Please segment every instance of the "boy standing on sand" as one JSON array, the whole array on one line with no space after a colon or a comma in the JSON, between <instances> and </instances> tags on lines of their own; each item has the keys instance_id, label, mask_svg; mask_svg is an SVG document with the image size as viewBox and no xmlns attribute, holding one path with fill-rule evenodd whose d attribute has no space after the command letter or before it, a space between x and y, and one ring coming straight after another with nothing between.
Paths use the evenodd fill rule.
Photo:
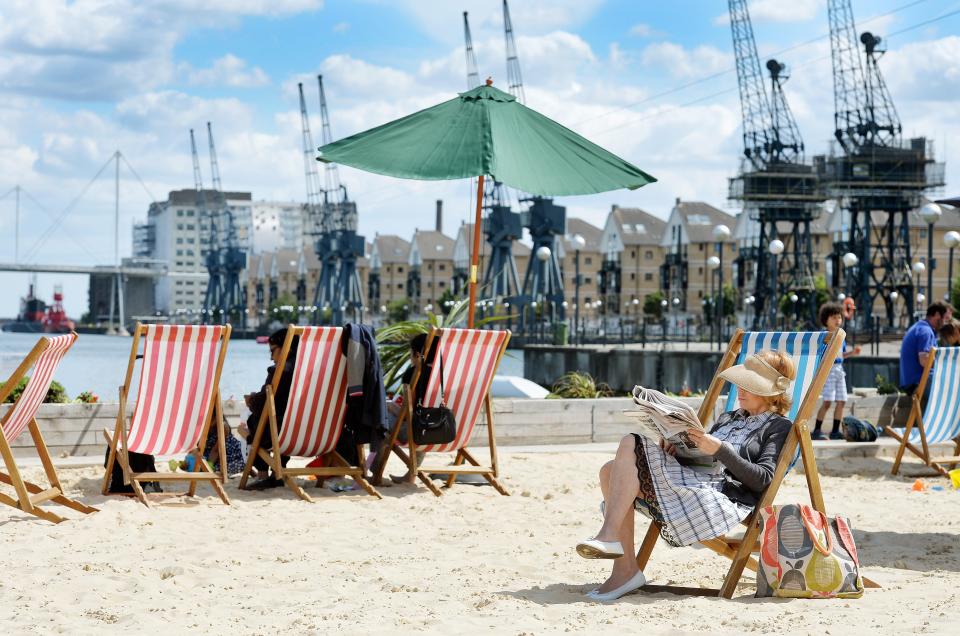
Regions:
<instances>
[{"instance_id":1,"label":"boy standing on sand","mask_svg":"<svg viewBox=\"0 0 960 636\"><path fill-rule=\"evenodd\" d=\"M823 403L818 412L814 431L810 434L813 440L822 440L827 439L821 429L825 416L831 405L835 403L834 417L829 439L834 440L844 439L840 429L843 416L843 411L847 397L845 372L843 368L843 361L848 357L859 354L862 348L858 345L854 347L852 351L848 351L844 340L840 357L836 358L825 383L822 395ZM838 303L831 302L823 304L819 311L819 320L824 329L832 334L836 333L843 323L843 307Z\"/></svg>"}]
</instances>

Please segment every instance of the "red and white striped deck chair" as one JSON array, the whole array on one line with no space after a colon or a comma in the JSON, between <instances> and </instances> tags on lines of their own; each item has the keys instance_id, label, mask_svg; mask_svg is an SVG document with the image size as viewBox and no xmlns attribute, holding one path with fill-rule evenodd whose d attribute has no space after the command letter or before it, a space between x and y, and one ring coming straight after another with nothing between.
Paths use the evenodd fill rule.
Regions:
<instances>
[{"instance_id":1,"label":"red and white striped deck chair","mask_svg":"<svg viewBox=\"0 0 960 636\"><path fill-rule=\"evenodd\" d=\"M495 434L489 390L494 376L511 335L510 331L467 329L433 329L428 335L424 351L429 352L439 340L423 399L423 406L435 407L441 404L440 368L443 374L444 404L453 411L457 426L457 437L448 444L419 446L414 443L411 422L414 390L410 389L404 402L404 408L378 459L375 474L375 484L381 481L388 455L387 449L391 449L407 464L410 478L419 477L435 495L440 496L441 492L429 477L432 472L448 475L446 487L451 487L459 474L481 474L501 495L509 494L497 480L498 469ZM467 449L482 407L485 411L490 455L490 466L482 466ZM414 465L417 451L428 453L455 453L454 466L432 467ZM404 445L397 442L401 426L407 426L407 441ZM416 387L419 380L419 371L412 376L410 387Z\"/></svg>"},{"instance_id":2,"label":"red and white striped deck chair","mask_svg":"<svg viewBox=\"0 0 960 636\"><path fill-rule=\"evenodd\" d=\"M363 478L364 468L350 465L336 450L345 423L347 378L346 359L341 347L342 327L299 327L289 326L271 384L267 388L267 398L240 482L240 488L245 488L255 460L259 455L271 468L276 478L281 479L301 498L309 502L314 501L296 481L296 476L309 475L320 477L349 476L368 493L378 498L382 496ZM293 377L282 422L278 423L274 397L295 338L298 338ZM323 458L323 462L310 462L317 465L295 468L282 466L281 456ZM364 463L362 449L357 448L361 467ZM270 447L266 448L265 435L269 435Z\"/></svg>"},{"instance_id":3,"label":"red and white striped deck chair","mask_svg":"<svg viewBox=\"0 0 960 636\"><path fill-rule=\"evenodd\" d=\"M54 523L62 522L64 518L39 505L50 501L84 513L91 513L97 510L65 496L35 417L37 411L47 394L54 374L60 362L77 338L77 333L72 333L52 338L42 337L10 376L0 389L0 404L4 401L32 368L33 372L18 399L0 419L0 450L6 469L6 473L0 472L0 482L14 487L16 498L0 492L0 502ZM25 429L29 431L51 487L45 488L22 479L12 452L11 445Z\"/></svg>"},{"instance_id":4,"label":"red and white striped deck chair","mask_svg":"<svg viewBox=\"0 0 960 636\"><path fill-rule=\"evenodd\" d=\"M124 475L124 484L132 484L135 495L143 504L150 505L139 483L145 481L189 481L188 497L195 495L197 481L208 481L226 505L230 503L222 485L226 477L225 444L222 408L219 391L219 382L231 332L231 326L166 325L138 325L135 330L125 381L119 390L119 407L114 434L103 431L110 446L103 484L103 493L108 494L114 461L119 461ZM221 471L214 473L203 460L195 462L194 472L131 472L128 452L155 455L182 455L197 449L202 453L211 423L216 425ZM126 404L141 341L143 345L142 361L137 398L128 430L125 421Z\"/></svg>"}]
</instances>

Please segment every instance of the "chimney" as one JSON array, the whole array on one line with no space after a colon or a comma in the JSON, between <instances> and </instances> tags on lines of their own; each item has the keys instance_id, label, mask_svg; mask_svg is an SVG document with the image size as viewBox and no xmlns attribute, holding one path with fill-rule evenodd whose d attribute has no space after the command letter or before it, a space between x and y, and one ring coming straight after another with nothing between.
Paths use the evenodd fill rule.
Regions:
<instances>
[{"instance_id":1,"label":"chimney","mask_svg":"<svg viewBox=\"0 0 960 636\"><path fill-rule=\"evenodd\" d=\"M676 197L675 202L675 206L677 206L678 207L680 205L681 201L680 197Z\"/></svg>"},{"instance_id":2,"label":"chimney","mask_svg":"<svg viewBox=\"0 0 960 636\"><path fill-rule=\"evenodd\" d=\"M435 229L438 233L442 233L442 219L443 201L439 199L436 202L436 218Z\"/></svg>"}]
</instances>

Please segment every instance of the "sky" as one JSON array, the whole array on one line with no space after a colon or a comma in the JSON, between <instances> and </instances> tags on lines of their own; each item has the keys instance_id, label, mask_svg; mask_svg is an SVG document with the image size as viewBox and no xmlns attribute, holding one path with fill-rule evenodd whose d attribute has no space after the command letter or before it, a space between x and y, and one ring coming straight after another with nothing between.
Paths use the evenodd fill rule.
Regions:
<instances>
[{"instance_id":1,"label":"sky","mask_svg":"<svg viewBox=\"0 0 960 636\"><path fill-rule=\"evenodd\" d=\"M15 186L21 186L20 261L110 265L114 257L114 152L120 151L120 256L130 255L132 224L145 219L150 201L165 199L168 190L193 187L188 131L212 121L224 189L252 192L254 199L303 201L306 192L296 83L304 82L314 139L321 142L316 76L323 73L333 138L346 136L445 100L466 89L462 12L468 10L481 77L507 85L501 0L151 0L0 0L0 262L15 260ZM618 154L659 179L640 190L559 199L569 213L601 226L611 206L639 207L665 219L676 198L699 200L735 212L726 197L728 179L736 174L741 150L741 117L726 3L714 0L513 0L510 5L527 104ZM947 161L947 193L957 195L960 161L954 161L960 106L954 95L960 72L960 3L955 0L852 0L858 30L880 34L889 51L880 61L907 137L924 135L935 141L938 161ZM810 155L828 153L833 127L833 100L826 0L752 0L749 4L761 63L774 55L789 67L785 91ZM433 228L435 199L445 200L445 233L453 235L470 210L467 182L421 182L393 179L341 167L341 178L358 206L361 234L392 233L409 238L415 228ZM55 283L64 285L67 310L75 318L87 310L86 277L41 275L38 293L49 300ZM14 316L29 279L24 274L0 274L0 316ZM205 136L201 134L201 167L206 184L210 177Z\"/></svg>"}]
</instances>

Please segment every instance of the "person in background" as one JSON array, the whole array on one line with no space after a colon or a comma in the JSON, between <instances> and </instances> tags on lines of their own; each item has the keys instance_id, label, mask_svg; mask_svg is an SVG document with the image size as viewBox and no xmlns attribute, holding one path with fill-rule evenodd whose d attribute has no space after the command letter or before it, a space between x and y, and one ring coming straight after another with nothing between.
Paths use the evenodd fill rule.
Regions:
<instances>
[{"instance_id":1,"label":"person in background","mask_svg":"<svg viewBox=\"0 0 960 636\"><path fill-rule=\"evenodd\" d=\"M814 429L811 434L812 440L822 440L827 439L821 429L824 419L831 406L834 405L834 413L831 432L828 437L832 440L844 439L840 429L846 400L847 400L846 379L843 363L846 358L859 354L862 348L858 345L848 352L845 340L842 345L840 356L835 359L825 383L822 393L822 404L818 412ZM843 323L843 307L838 303L829 302L821 306L819 312L819 320L823 329L835 335Z\"/></svg>"},{"instance_id":2,"label":"person in background","mask_svg":"<svg viewBox=\"0 0 960 636\"><path fill-rule=\"evenodd\" d=\"M273 332L268 339L269 352L273 364L268 368L266 380L260 390L245 396L245 402L251 413L246 422L239 427L239 432L246 437L247 444L252 444L258 428L267 401L267 388L272 382L276 367L279 362L288 329L284 328ZM293 338L274 398L278 429L282 424L293 378L298 343L299 339ZM247 486L247 490L261 490L278 486L283 483L267 471L269 466L258 456L254 461L254 466L263 478ZM270 450L271 443L269 430L265 430L261 439L261 449ZM281 457L281 463L285 466L289 457Z\"/></svg>"},{"instance_id":3,"label":"person in background","mask_svg":"<svg viewBox=\"0 0 960 636\"><path fill-rule=\"evenodd\" d=\"M931 304L927 309L925 319L916 322L905 332L900 351L900 389L908 395L913 395L919 384L930 350L937 344L937 331L952 320L952 307L946 303L938 301Z\"/></svg>"},{"instance_id":4,"label":"person in background","mask_svg":"<svg viewBox=\"0 0 960 636\"><path fill-rule=\"evenodd\" d=\"M960 345L960 329L956 320L952 320L946 323L939 329L939 335L941 346L948 347L952 347Z\"/></svg>"}]
</instances>

